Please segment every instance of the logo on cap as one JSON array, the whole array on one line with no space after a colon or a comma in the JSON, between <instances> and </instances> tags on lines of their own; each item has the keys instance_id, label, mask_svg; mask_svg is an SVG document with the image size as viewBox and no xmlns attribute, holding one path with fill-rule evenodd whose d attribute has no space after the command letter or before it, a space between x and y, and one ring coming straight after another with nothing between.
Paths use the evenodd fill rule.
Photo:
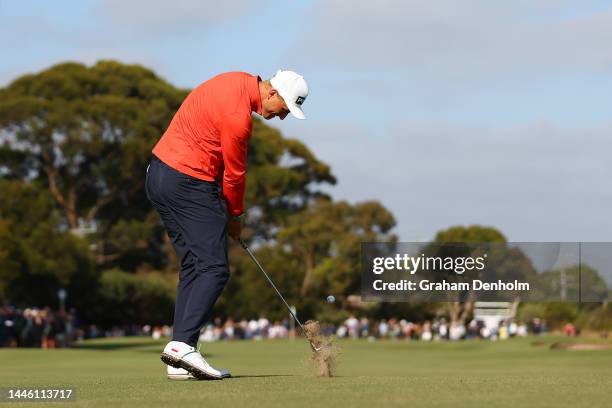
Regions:
<instances>
[{"instance_id":1,"label":"logo on cap","mask_svg":"<svg viewBox=\"0 0 612 408\"><path fill-rule=\"evenodd\" d=\"M304 97L300 96L298 96L295 103L296 103L296 104L301 106L305 99Z\"/></svg>"}]
</instances>

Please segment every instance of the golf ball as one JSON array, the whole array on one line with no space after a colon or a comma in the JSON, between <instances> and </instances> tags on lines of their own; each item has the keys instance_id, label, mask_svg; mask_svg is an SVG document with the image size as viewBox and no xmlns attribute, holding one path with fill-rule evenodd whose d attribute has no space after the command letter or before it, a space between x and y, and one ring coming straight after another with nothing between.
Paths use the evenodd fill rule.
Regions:
<instances>
[{"instance_id":1,"label":"golf ball","mask_svg":"<svg viewBox=\"0 0 612 408\"><path fill-rule=\"evenodd\" d=\"M327 302L330 303L336 302L335 301L335 297L333 295L329 295L327 298Z\"/></svg>"}]
</instances>

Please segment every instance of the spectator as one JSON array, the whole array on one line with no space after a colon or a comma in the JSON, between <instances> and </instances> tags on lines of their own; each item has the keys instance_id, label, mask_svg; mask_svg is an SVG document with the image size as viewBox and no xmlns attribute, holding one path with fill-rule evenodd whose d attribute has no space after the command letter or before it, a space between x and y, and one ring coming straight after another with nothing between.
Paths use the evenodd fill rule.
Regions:
<instances>
[{"instance_id":1,"label":"spectator","mask_svg":"<svg viewBox=\"0 0 612 408\"><path fill-rule=\"evenodd\" d=\"M358 330L359 322L357 318L353 315L351 315L346 321L345 323L347 328L349 337L353 338L357 338L358 336Z\"/></svg>"},{"instance_id":2,"label":"spectator","mask_svg":"<svg viewBox=\"0 0 612 408\"><path fill-rule=\"evenodd\" d=\"M431 323L427 321L424 322L422 331L421 338L424 341L431 341L433 338Z\"/></svg>"},{"instance_id":3,"label":"spectator","mask_svg":"<svg viewBox=\"0 0 612 408\"><path fill-rule=\"evenodd\" d=\"M576 336L576 328L572 323L568 323L564 326L563 331L564 335L567 336L573 337Z\"/></svg>"}]
</instances>

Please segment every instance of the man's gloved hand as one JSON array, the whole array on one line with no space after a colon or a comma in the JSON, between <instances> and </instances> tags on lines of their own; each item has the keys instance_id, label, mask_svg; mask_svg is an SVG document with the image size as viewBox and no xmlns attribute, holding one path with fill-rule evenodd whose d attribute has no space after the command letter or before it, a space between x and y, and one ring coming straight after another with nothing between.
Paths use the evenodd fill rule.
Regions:
<instances>
[{"instance_id":1,"label":"man's gloved hand","mask_svg":"<svg viewBox=\"0 0 612 408\"><path fill-rule=\"evenodd\" d=\"M228 222L228 234L231 238L235 240L239 240L240 238L242 227L242 217L238 216L239 217L233 216L235 217L230 217L230 219Z\"/></svg>"}]
</instances>

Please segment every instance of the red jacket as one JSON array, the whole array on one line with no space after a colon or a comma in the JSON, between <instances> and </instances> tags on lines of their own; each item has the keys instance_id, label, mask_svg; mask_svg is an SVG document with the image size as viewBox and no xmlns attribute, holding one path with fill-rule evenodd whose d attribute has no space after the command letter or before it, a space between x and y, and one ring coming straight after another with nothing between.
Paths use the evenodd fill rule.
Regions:
<instances>
[{"instance_id":1,"label":"red jacket","mask_svg":"<svg viewBox=\"0 0 612 408\"><path fill-rule=\"evenodd\" d=\"M252 129L252 111L260 114L262 109L259 88L260 77L241 72L231 72L219 75L201 84L188 95L173 118L168 128L152 151L162 161L171 167L183 173L202 180L213 181L222 179L223 194L227 202L229 215L240 215L244 210L244 200L246 165L248 142Z\"/></svg>"}]
</instances>

